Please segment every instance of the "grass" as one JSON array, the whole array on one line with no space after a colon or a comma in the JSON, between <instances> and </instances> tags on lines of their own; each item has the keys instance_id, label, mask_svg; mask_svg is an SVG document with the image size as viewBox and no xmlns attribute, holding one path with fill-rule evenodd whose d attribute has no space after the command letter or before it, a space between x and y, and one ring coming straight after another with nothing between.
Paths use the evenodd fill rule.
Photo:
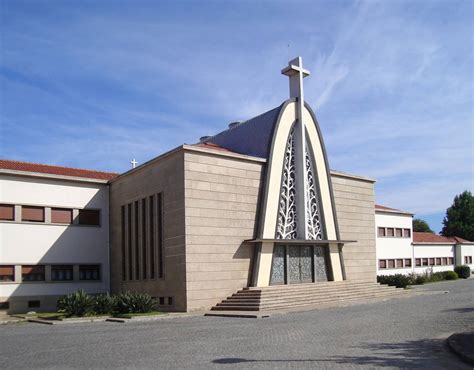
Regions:
<instances>
[{"instance_id":1,"label":"grass","mask_svg":"<svg viewBox=\"0 0 474 370\"><path fill-rule=\"evenodd\" d=\"M163 315L165 313L158 311L151 311L153 312L145 313L128 313L118 314L114 314L113 317L120 318L126 318L130 319L134 317L153 316L159 315Z\"/></svg>"}]
</instances>

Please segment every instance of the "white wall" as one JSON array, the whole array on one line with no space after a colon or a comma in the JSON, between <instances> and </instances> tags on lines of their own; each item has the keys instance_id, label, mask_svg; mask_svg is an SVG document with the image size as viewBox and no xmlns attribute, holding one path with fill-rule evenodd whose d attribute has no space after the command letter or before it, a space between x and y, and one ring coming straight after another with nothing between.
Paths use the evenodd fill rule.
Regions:
<instances>
[{"instance_id":1,"label":"white wall","mask_svg":"<svg viewBox=\"0 0 474 370\"><path fill-rule=\"evenodd\" d=\"M101 210L101 226L67 225L58 225L35 223L0 221L0 264L77 264L88 263L101 265L101 281L95 282L34 282L22 283L0 282L0 297L39 295L52 295L65 294L82 288L89 292L94 293L109 291L109 223L108 186L104 184L73 182L71 181L42 178L0 175L0 203L54 207L77 208L92 208Z\"/></svg>"},{"instance_id":2,"label":"white wall","mask_svg":"<svg viewBox=\"0 0 474 370\"><path fill-rule=\"evenodd\" d=\"M414 258L437 258L450 257L454 259L454 244L436 244L415 244L413 248L414 248ZM433 272L436 272L454 270L454 264L448 265L450 264L442 266L427 266L415 267L415 272L420 274L432 269Z\"/></svg>"},{"instance_id":3,"label":"white wall","mask_svg":"<svg viewBox=\"0 0 474 370\"><path fill-rule=\"evenodd\" d=\"M405 273L412 272L412 267L407 268L381 269L379 267L379 259L413 259L412 238L412 215L385 213L376 210L375 217L376 252L377 264L377 275L389 275L399 273ZM395 228L410 229L410 238L390 237L378 237L378 227L386 227Z\"/></svg>"}]
</instances>

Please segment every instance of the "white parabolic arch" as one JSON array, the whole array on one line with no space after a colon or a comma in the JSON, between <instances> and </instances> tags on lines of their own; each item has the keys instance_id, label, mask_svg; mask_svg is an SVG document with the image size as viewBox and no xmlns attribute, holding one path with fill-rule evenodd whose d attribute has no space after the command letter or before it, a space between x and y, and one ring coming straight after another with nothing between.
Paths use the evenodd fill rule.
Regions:
<instances>
[{"instance_id":1,"label":"white parabolic arch","mask_svg":"<svg viewBox=\"0 0 474 370\"><path fill-rule=\"evenodd\" d=\"M274 129L272 144L269 155L265 187L266 191L263 204L262 221L260 229L260 239L275 239L278 215L283 167L288 138L292 127L296 119L296 104L295 99L290 99L284 103ZM307 134L306 138L308 151L313 155L315 169L314 174L317 180L320 197L321 218L327 240L338 240L337 221L332 199L330 179L323 141L314 115L306 105L303 112L303 120ZM265 286L269 284L273 243L263 243L261 251L258 281L258 286ZM330 245L330 260L334 281L342 280L342 273L338 245L335 243Z\"/></svg>"}]
</instances>

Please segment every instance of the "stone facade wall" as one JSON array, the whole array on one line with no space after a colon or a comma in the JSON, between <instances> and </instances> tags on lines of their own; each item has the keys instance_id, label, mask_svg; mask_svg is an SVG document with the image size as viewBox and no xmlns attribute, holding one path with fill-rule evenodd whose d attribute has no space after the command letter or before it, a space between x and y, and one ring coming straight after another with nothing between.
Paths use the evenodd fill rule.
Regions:
<instances>
[{"instance_id":1,"label":"stone facade wall","mask_svg":"<svg viewBox=\"0 0 474 370\"><path fill-rule=\"evenodd\" d=\"M255 161L220 156L207 153L185 152L185 193L186 215L186 279L188 310L208 309L226 297L249 284L254 246L250 244L243 244L244 240L255 238L257 225L257 207L261 185L263 164Z\"/></svg>"},{"instance_id":2,"label":"stone facade wall","mask_svg":"<svg viewBox=\"0 0 474 370\"><path fill-rule=\"evenodd\" d=\"M375 205L374 182L369 180L359 179L353 177L341 175L333 172L331 175L338 222L339 226L340 236L341 240L358 240L354 243L346 244L343 248L343 254L346 277L347 280L372 281L376 281L376 259L375 228Z\"/></svg>"},{"instance_id":3,"label":"stone facade wall","mask_svg":"<svg viewBox=\"0 0 474 370\"><path fill-rule=\"evenodd\" d=\"M121 177L111 184L110 192L111 218L110 222L111 234L111 292L118 292L124 290L146 292L156 297L163 297L166 305L160 308L178 311L186 311L185 246L184 171L184 154L183 150L178 150L158 159L132 173ZM164 267L164 277L146 280L122 281L121 206L157 193L162 193L163 198L163 239ZM172 297L172 304L167 308L169 297Z\"/></svg>"}]
</instances>

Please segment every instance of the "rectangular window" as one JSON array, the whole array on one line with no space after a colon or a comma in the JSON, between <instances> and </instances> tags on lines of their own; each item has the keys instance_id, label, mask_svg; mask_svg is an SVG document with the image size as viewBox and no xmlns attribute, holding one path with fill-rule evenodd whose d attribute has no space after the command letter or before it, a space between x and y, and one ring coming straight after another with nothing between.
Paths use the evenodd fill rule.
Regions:
<instances>
[{"instance_id":1,"label":"rectangular window","mask_svg":"<svg viewBox=\"0 0 474 370\"><path fill-rule=\"evenodd\" d=\"M406 267L410 267L412 266L411 259L405 259L404 262L404 266Z\"/></svg>"},{"instance_id":2,"label":"rectangular window","mask_svg":"<svg viewBox=\"0 0 474 370\"><path fill-rule=\"evenodd\" d=\"M51 268L51 280L54 281L72 281L73 279L73 266L71 265L52 265Z\"/></svg>"},{"instance_id":3,"label":"rectangular window","mask_svg":"<svg viewBox=\"0 0 474 370\"><path fill-rule=\"evenodd\" d=\"M58 208L51 208L51 222L53 223L68 224L72 224L72 209Z\"/></svg>"},{"instance_id":4,"label":"rectangular window","mask_svg":"<svg viewBox=\"0 0 474 370\"><path fill-rule=\"evenodd\" d=\"M150 264L150 278L153 279L155 278L155 268L156 264L155 259L155 225L154 208L155 210L154 196L150 196L149 199L149 242Z\"/></svg>"},{"instance_id":5,"label":"rectangular window","mask_svg":"<svg viewBox=\"0 0 474 370\"><path fill-rule=\"evenodd\" d=\"M121 222L122 228L121 232L122 240L121 239L122 245L122 279L126 281L126 223L125 210L125 206L121 206Z\"/></svg>"},{"instance_id":6,"label":"rectangular window","mask_svg":"<svg viewBox=\"0 0 474 370\"><path fill-rule=\"evenodd\" d=\"M43 265L25 265L23 266L22 267L22 281L44 281L45 279L45 266Z\"/></svg>"},{"instance_id":7,"label":"rectangular window","mask_svg":"<svg viewBox=\"0 0 474 370\"><path fill-rule=\"evenodd\" d=\"M27 304L28 304L28 308L39 308L40 306L40 301L38 300L29 300Z\"/></svg>"},{"instance_id":8,"label":"rectangular window","mask_svg":"<svg viewBox=\"0 0 474 370\"><path fill-rule=\"evenodd\" d=\"M157 227L158 241L157 239L158 247L158 258L159 264L158 277L163 279L164 275L164 267L163 234L163 193L159 193L157 197Z\"/></svg>"},{"instance_id":9,"label":"rectangular window","mask_svg":"<svg viewBox=\"0 0 474 370\"><path fill-rule=\"evenodd\" d=\"M430 266L434 266L435 265L435 261L434 258L429 258L429 264Z\"/></svg>"},{"instance_id":10,"label":"rectangular window","mask_svg":"<svg viewBox=\"0 0 474 370\"><path fill-rule=\"evenodd\" d=\"M379 268L381 269L385 269L387 265L386 262L386 260L379 260Z\"/></svg>"},{"instance_id":11,"label":"rectangular window","mask_svg":"<svg viewBox=\"0 0 474 370\"><path fill-rule=\"evenodd\" d=\"M420 258L416 258L415 261L415 266L421 266L421 259Z\"/></svg>"},{"instance_id":12,"label":"rectangular window","mask_svg":"<svg viewBox=\"0 0 474 370\"><path fill-rule=\"evenodd\" d=\"M378 236L380 237L384 237L386 236L385 229L384 227L378 227Z\"/></svg>"},{"instance_id":13,"label":"rectangular window","mask_svg":"<svg viewBox=\"0 0 474 370\"><path fill-rule=\"evenodd\" d=\"M100 272L100 265L79 265L79 280L99 280L101 279Z\"/></svg>"},{"instance_id":14,"label":"rectangular window","mask_svg":"<svg viewBox=\"0 0 474 370\"><path fill-rule=\"evenodd\" d=\"M436 258L435 261L436 265L441 265L441 258Z\"/></svg>"},{"instance_id":15,"label":"rectangular window","mask_svg":"<svg viewBox=\"0 0 474 370\"><path fill-rule=\"evenodd\" d=\"M147 252L146 243L147 239L146 226L146 218L147 214L146 209L146 200L147 199L143 198L141 204L142 202L142 210L141 214L142 220L142 269L143 279L147 279Z\"/></svg>"},{"instance_id":16,"label":"rectangular window","mask_svg":"<svg viewBox=\"0 0 474 370\"><path fill-rule=\"evenodd\" d=\"M465 264L472 264L472 256L465 256Z\"/></svg>"},{"instance_id":17,"label":"rectangular window","mask_svg":"<svg viewBox=\"0 0 474 370\"><path fill-rule=\"evenodd\" d=\"M139 244L139 231L140 227L139 212L139 202L135 200L134 207L134 223L135 229L134 227L135 241L135 280L139 280L140 278L140 264L139 251L140 253Z\"/></svg>"},{"instance_id":18,"label":"rectangular window","mask_svg":"<svg viewBox=\"0 0 474 370\"><path fill-rule=\"evenodd\" d=\"M391 268L395 268L395 260L391 259L389 260L388 261L388 268L393 269Z\"/></svg>"},{"instance_id":19,"label":"rectangular window","mask_svg":"<svg viewBox=\"0 0 474 370\"><path fill-rule=\"evenodd\" d=\"M13 282L15 279L14 266L12 265L2 265L4 266L0 266L0 281L9 281Z\"/></svg>"},{"instance_id":20,"label":"rectangular window","mask_svg":"<svg viewBox=\"0 0 474 370\"><path fill-rule=\"evenodd\" d=\"M454 260L453 257L448 257L448 263L449 265L453 265L454 264Z\"/></svg>"},{"instance_id":21,"label":"rectangular window","mask_svg":"<svg viewBox=\"0 0 474 370\"><path fill-rule=\"evenodd\" d=\"M422 261L422 266L428 266L428 259L427 258L423 258Z\"/></svg>"},{"instance_id":22,"label":"rectangular window","mask_svg":"<svg viewBox=\"0 0 474 370\"><path fill-rule=\"evenodd\" d=\"M401 238L402 236L403 230L401 228L397 228L396 231L396 237L397 237Z\"/></svg>"},{"instance_id":23,"label":"rectangular window","mask_svg":"<svg viewBox=\"0 0 474 370\"><path fill-rule=\"evenodd\" d=\"M411 234L411 230L409 229L403 229L404 237L406 238L410 238Z\"/></svg>"},{"instance_id":24,"label":"rectangular window","mask_svg":"<svg viewBox=\"0 0 474 370\"><path fill-rule=\"evenodd\" d=\"M443 257L445 258L442 258L442 265L447 265L447 259L448 261L447 257Z\"/></svg>"},{"instance_id":25,"label":"rectangular window","mask_svg":"<svg viewBox=\"0 0 474 370\"><path fill-rule=\"evenodd\" d=\"M100 210L83 209L79 209L79 224L82 225L88 225L99 226L100 224Z\"/></svg>"},{"instance_id":26,"label":"rectangular window","mask_svg":"<svg viewBox=\"0 0 474 370\"><path fill-rule=\"evenodd\" d=\"M0 302L0 310L8 310L9 308L9 302L7 301L5 302Z\"/></svg>"},{"instance_id":27,"label":"rectangular window","mask_svg":"<svg viewBox=\"0 0 474 370\"><path fill-rule=\"evenodd\" d=\"M387 237L394 237L394 229L392 228L387 228Z\"/></svg>"},{"instance_id":28,"label":"rectangular window","mask_svg":"<svg viewBox=\"0 0 474 370\"><path fill-rule=\"evenodd\" d=\"M133 273L132 268L133 270L132 259L132 203L127 204L127 234L128 258L127 262L128 272L128 280L132 280L133 278Z\"/></svg>"},{"instance_id":29,"label":"rectangular window","mask_svg":"<svg viewBox=\"0 0 474 370\"><path fill-rule=\"evenodd\" d=\"M2 204L0 204L0 220L13 221L14 221L14 205Z\"/></svg>"},{"instance_id":30,"label":"rectangular window","mask_svg":"<svg viewBox=\"0 0 474 370\"><path fill-rule=\"evenodd\" d=\"M22 207L22 221L39 222L44 222L44 207L23 206Z\"/></svg>"},{"instance_id":31,"label":"rectangular window","mask_svg":"<svg viewBox=\"0 0 474 370\"><path fill-rule=\"evenodd\" d=\"M403 268L403 259L397 259L396 262L396 267L399 268Z\"/></svg>"}]
</instances>

